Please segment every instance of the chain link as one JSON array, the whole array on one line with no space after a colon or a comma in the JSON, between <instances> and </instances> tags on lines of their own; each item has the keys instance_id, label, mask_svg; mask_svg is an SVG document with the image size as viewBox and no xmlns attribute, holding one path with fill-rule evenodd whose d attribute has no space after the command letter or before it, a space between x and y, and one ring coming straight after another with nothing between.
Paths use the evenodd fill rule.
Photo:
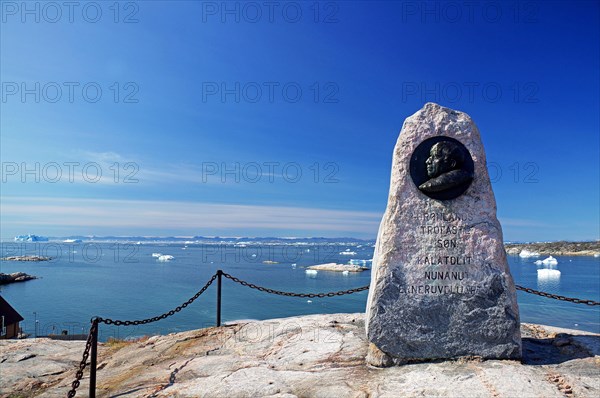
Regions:
<instances>
[{"instance_id":1,"label":"chain link","mask_svg":"<svg viewBox=\"0 0 600 398\"><path fill-rule=\"evenodd\" d=\"M99 317L97 318L99 322L104 323L108 325L125 326L129 326L134 325L134 326L147 324L161 320L173 315L178 312L185 308L193 302L202 294L206 291L211 284L215 281L219 274L214 274L210 280L205 284L203 288L198 291L195 295L185 302L179 306L169 311L158 316L141 320L125 321Z\"/></svg>"},{"instance_id":2,"label":"chain link","mask_svg":"<svg viewBox=\"0 0 600 398\"><path fill-rule=\"evenodd\" d=\"M78 371L76 372L76 376L75 380L71 383L71 389L68 393L67 397L71 398L75 397L76 393L76 389L80 386L80 381L83 376L83 372L86 366L92 344L93 334L97 332L98 326L98 318L93 318L91 322L90 330L86 341L86 345L84 350L82 359L80 363Z\"/></svg>"},{"instance_id":3,"label":"chain link","mask_svg":"<svg viewBox=\"0 0 600 398\"><path fill-rule=\"evenodd\" d=\"M358 292L364 291L369 289L369 285L353 289L343 291L323 293L301 293L285 292L267 288L256 285L239 279L227 273L223 273L222 275L227 278L231 280L244 286L264 292L277 295L290 297L313 298L321 298L328 297L341 296Z\"/></svg>"},{"instance_id":4,"label":"chain link","mask_svg":"<svg viewBox=\"0 0 600 398\"><path fill-rule=\"evenodd\" d=\"M599 306L600 302L589 300L568 297L554 294L536 290L516 285L516 289L532 294L537 295L548 298L580 304L583 304L591 306Z\"/></svg>"}]
</instances>

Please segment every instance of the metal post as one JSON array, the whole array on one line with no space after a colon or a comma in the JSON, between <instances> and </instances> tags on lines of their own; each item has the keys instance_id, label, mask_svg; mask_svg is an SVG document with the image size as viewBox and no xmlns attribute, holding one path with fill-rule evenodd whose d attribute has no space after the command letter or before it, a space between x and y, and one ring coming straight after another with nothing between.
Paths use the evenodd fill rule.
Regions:
<instances>
[{"instance_id":1,"label":"metal post","mask_svg":"<svg viewBox=\"0 0 600 398\"><path fill-rule=\"evenodd\" d=\"M91 341L91 348L90 371L90 375L89 398L95 398L96 386L97 354L98 332L98 320L94 319L92 328L91 329L92 338Z\"/></svg>"},{"instance_id":2,"label":"metal post","mask_svg":"<svg viewBox=\"0 0 600 398\"><path fill-rule=\"evenodd\" d=\"M217 327L221 326L221 298L222 276L222 270L218 270L217 273L217 316L216 314L217 320L216 319L217 324Z\"/></svg>"}]
</instances>

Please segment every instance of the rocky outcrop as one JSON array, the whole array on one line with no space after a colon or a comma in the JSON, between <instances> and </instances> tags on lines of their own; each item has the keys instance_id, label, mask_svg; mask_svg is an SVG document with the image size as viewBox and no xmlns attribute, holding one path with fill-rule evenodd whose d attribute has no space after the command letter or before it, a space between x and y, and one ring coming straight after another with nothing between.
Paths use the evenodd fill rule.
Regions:
<instances>
[{"instance_id":1,"label":"rocky outcrop","mask_svg":"<svg viewBox=\"0 0 600 398\"><path fill-rule=\"evenodd\" d=\"M2 273L0 273L0 285L18 282L21 282L30 280L35 279L39 279L35 276L34 276L21 272L17 272L15 273L8 274Z\"/></svg>"},{"instance_id":2,"label":"rocky outcrop","mask_svg":"<svg viewBox=\"0 0 600 398\"><path fill-rule=\"evenodd\" d=\"M158 397L280 397L331 397L340 398L445 396L450 397L597 397L600 393L600 335L528 324L522 324L524 361L464 359L453 361L421 363L381 369L368 366L365 362L368 344L364 332L364 314L327 314L244 323L147 338L135 342L105 343L99 347L97 396ZM53 341L46 339L0 340L0 359L2 374L0 396L64 397L73 379L86 342ZM76 396L87 396L89 369Z\"/></svg>"},{"instance_id":3,"label":"rocky outcrop","mask_svg":"<svg viewBox=\"0 0 600 398\"><path fill-rule=\"evenodd\" d=\"M31 261L35 262L44 261L49 261L53 258L49 257L36 255L24 255L22 256L12 256L4 257L0 258L0 260L9 261Z\"/></svg>"},{"instance_id":4,"label":"rocky outcrop","mask_svg":"<svg viewBox=\"0 0 600 398\"><path fill-rule=\"evenodd\" d=\"M369 268L357 265L347 264L327 263L323 264L315 265L307 267L307 269L312 270L322 271L343 272L361 272Z\"/></svg>"},{"instance_id":5,"label":"rocky outcrop","mask_svg":"<svg viewBox=\"0 0 600 398\"><path fill-rule=\"evenodd\" d=\"M507 254L512 255L518 255L523 250L539 253L541 255L564 256L600 256L600 241L576 242L558 241L560 242L544 242L532 243L506 244L505 246Z\"/></svg>"}]
</instances>

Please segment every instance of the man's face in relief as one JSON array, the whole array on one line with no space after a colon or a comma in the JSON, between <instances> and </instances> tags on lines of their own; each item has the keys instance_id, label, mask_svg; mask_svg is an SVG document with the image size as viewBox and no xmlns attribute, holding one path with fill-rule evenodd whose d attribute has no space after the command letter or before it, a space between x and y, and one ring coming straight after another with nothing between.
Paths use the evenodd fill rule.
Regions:
<instances>
[{"instance_id":1,"label":"man's face in relief","mask_svg":"<svg viewBox=\"0 0 600 398\"><path fill-rule=\"evenodd\" d=\"M448 155L443 153L442 148L442 143L437 143L431 148L430 155L426 161L426 165L428 176L432 178L436 177L442 174L452 170L456 167L456 160L452 159Z\"/></svg>"}]
</instances>

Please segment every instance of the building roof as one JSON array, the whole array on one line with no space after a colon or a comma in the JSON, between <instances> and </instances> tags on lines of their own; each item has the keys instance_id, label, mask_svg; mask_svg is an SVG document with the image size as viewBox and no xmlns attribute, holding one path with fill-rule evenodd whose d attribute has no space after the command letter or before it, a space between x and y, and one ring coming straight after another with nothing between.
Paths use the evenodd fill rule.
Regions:
<instances>
[{"instance_id":1,"label":"building roof","mask_svg":"<svg viewBox=\"0 0 600 398\"><path fill-rule=\"evenodd\" d=\"M4 326L9 325L25 320L2 296L0 296L0 316L4 316Z\"/></svg>"}]
</instances>

